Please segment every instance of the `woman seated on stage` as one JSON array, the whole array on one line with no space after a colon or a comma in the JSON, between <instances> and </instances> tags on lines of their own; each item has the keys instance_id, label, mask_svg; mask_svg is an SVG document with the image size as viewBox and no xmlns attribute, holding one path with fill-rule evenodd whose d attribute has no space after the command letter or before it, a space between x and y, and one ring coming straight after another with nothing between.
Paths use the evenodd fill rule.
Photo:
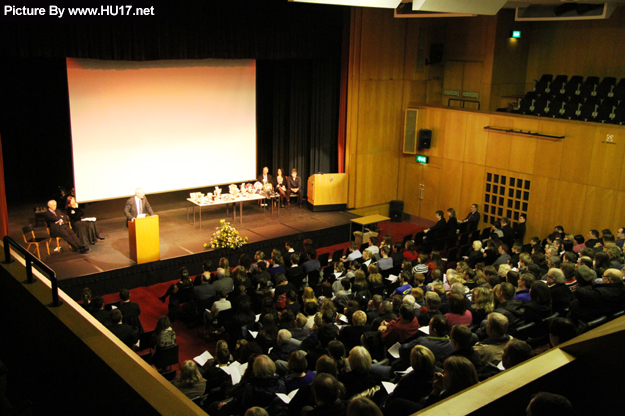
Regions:
<instances>
[{"instance_id":1,"label":"woman seated on stage","mask_svg":"<svg viewBox=\"0 0 625 416\"><path fill-rule=\"evenodd\" d=\"M68 216L69 216L72 228L78 237L81 243L86 246L90 244L95 244L99 240L104 240L105 238L100 235L97 229L97 225L96 221L87 221L83 220L84 216L84 211L81 209L73 196L68 196L66 200L66 204L65 208Z\"/></svg>"},{"instance_id":2,"label":"woman seated on stage","mask_svg":"<svg viewBox=\"0 0 625 416\"><path fill-rule=\"evenodd\" d=\"M286 180L283 175L283 170L278 167L275 179L275 190L279 193L280 197L280 207L283 208L288 200L289 196L287 194Z\"/></svg>"}]
</instances>

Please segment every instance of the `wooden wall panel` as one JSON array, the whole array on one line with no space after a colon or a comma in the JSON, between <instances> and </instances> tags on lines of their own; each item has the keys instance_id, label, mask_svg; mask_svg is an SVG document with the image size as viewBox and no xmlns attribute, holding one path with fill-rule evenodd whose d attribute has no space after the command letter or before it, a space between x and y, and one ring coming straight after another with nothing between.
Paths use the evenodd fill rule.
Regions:
<instances>
[{"instance_id":1,"label":"wooden wall panel","mask_svg":"<svg viewBox=\"0 0 625 416\"><path fill-rule=\"evenodd\" d=\"M591 151L590 144L593 140L595 125L579 122L561 122L557 124L563 129L563 134L566 138L563 141L563 149L560 176L560 180L587 184L589 171L588 167L591 159Z\"/></svg>"},{"instance_id":2,"label":"wooden wall panel","mask_svg":"<svg viewBox=\"0 0 625 416\"><path fill-rule=\"evenodd\" d=\"M535 160L534 173L540 172L543 175L550 178L556 179L560 177L561 164L563 147L563 143L561 140L553 139L536 139Z\"/></svg>"},{"instance_id":3,"label":"wooden wall panel","mask_svg":"<svg viewBox=\"0 0 625 416\"><path fill-rule=\"evenodd\" d=\"M545 209L552 201L551 189L553 185L549 179L542 177L533 177L531 184L531 202L528 210L526 226L526 242L534 236L543 236L549 233L547 227L551 226L551 209ZM545 229L542 228L545 223Z\"/></svg>"},{"instance_id":4,"label":"wooden wall panel","mask_svg":"<svg viewBox=\"0 0 625 416\"><path fill-rule=\"evenodd\" d=\"M463 80L464 62L460 61L449 61L449 60L444 63L443 90L443 95L441 104L446 106L449 98L462 98L457 96L445 95L444 91L453 91L461 93L463 86ZM454 106L461 105L456 102Z\"/></svg>"},{"instance_id":5,"label":"wooden wall panel","mask_svg":"<svg viewBox=\"0 0 625 416\"><path fill-rule=\"evenodd\" d=\"M440 209L444 211L448 208L454 208L459 207L461 202L461 193L464 162L453 160L445 160L439 187L438 191L441 204Z\"/></svg>"},{"instance_id":6,"label":"wooden wall panel","mask_svg":"<svg viewBox=\"0 0 625 416\"><path fill-rule=\"evenodd\" d=\"M505 169L509 166L511 150L511 135L506 133L499 132L490 130L488 136L486 160L486 165L490 167ZM514 124L514 120L508 117L491 116L490 126L501 128L513 128Z\"/></svg>"},{"instance_id":7,"label":"wooden wall panel","mask_svg":"<svg viewBox=\"0 0 625 416\"><path fill-rule=\"evenodd\" d=\"M421 173L422 169L421 165L414 163L406 163L404 174L404 182L405 184L403 196L398 197L404 201L404 212L413 215L418 216L420 212L421 201L418 197L419 184L421 183Z\"/></svg>"},{"instance_id":8,"label":"wooden wall panel","mask_svg":"<svg viewBox=\"0 0 625 416\"><path fill-rule=\"evenodd\" d=\"M459 161L463 161L464 156L467 132L467 124L468 112L454 111L448 113L446 120L446 124L444 141L445 143L442 155L443 158Z\"/></svg>"},{"instance_id":9,"label":"wooden wall panel","mask_svg":"<svg viewBox=\"0 0 625 416\"><path fill-rule=\"evenodd\" d=\"M623 214L625 211L625 192L621 191L616 192L614 197L615 201L615 206L614 210L615 214L610 229L616 234L618 229L625 226L625 217Z\"/></svg>"},{"instance_id":10,"label":"wooden wall panel","mask_svg":"<svg viewBox=\"0 0 625 416\"><path fill-rule=\"evenodd\" d=\"M428 165L422 165L422 181L424 190L423 191L423 200L421 200L421 207L419 216L422 218L427 218L436 221L435 212L440 209L440 203L441 203L439 190L441 185L441 175L442 169L436 166L430 164Z\"/></svg>"},{"instance_id":11,"label":"wooden wall panel","mask_svg":"<svg viewBox=\"0 0 625 416\"><path fill-rule=\"evenodd\" d=\"M440 157L443 153L442 147L444 142L441 138L445 137L446 122L446 118L449 114L448 112L442 109L434 108L428 108L425 117L421 118L419 128L430 129L432 130L432 137L431 148L429 149L420 150L418 154L423 154L432 157ZM421 120L423 120L423 124L421 124Z\"/></svg>"},{"instance_id":12,"label":"wooden wall panel","mask_svg":"<svg viewBox=\"0 0 625 416\"><path fill-rule=\"evenodd\" d=\"M458 206L454 207L456 209L457 215L460 219L464 219L470 210L470 206L474 203L478 204L479 207L483 207L484 195L485 171L485 166L468 163L464 163L463 170L461 191L460 192L460 202Z\"/></svg>"},{"instance_id":13,"label":"wooden wall panel","mask_svg":"<svg viewBox=\"0 0 625 416\"><path fill-rule=\"evenodd\" d=\"M537 141L536 139L521 135L511 135L511 150L510 163L508 168L513 171L531 174L534 172L534 166ZM515 130L530 131L534 132L538 131L538 120L522 118L514 119L513 127Z\"/></svg>"},{"instance_id":14,"label":"wooden wall panel","mask_svg":"<svg viewBox=\"0 0 625 416\"><path fill-rule=\"evenodd\" d=\"M623 41L625 34L625 10L618 7L609 20L585 21L550 22L541 22L533 26L531 33L526 82L530 83L545 73L558 74L605 77L610 76L620 78L625 76L625 59L622 52Z\"/></svg>"},{"instance_id":15,"label":"wooden wall panel","mask_svg":"<svg viewBox=\"0 0 625 416\"><path fill-rule=\"evenodd\" d=\"M479 97L478 99L482 98L482 86L483 62L465 62L464 66L462 82L462 92L469 92L478 93Z\"/></svg>"},{"instance_id":16,"label":"wooden wall panel","mask_svg":"<svg viewBox=\"0 0 625 416\"><path fill-rule=\"evenodd\" d=\"M404 110L402 106L403 86L403 81L361 81L358 129L359 133L357 154L393 151L403 148L400 146L403 135Z\"/></svg>"},{"instance_id":17,"label":"wooden wall panel","mask_svg":"<svg viewBox=\"0 0 625 416\"><path fill-rule=\"evenodd\" d=\"M549 181L548 196L542 209L551 211L551 215L548 222L543 225L543 229L546 234L552 232L554 227L561 224L566 230L582 230L582 225L586 213L583 208L583 202L587 196L587 186L582 184L558 181Z\"/></svg>"},{"instance_id":18,"label":"wooden wall panel","mask_svg":"<svg viewBox=\"0 0 625 416\"><path fill-rule=\"evenodd\" d=\"M593 137L593 143L592 154L589 165L588 184L605 188L612 187L611 184L620 181L624 157L625 156L623 136L614 134L616 129L611 126L605 126L601 125L595 129L595 133ZM608 143L607 139L608 134L613 137L613 141Z\"/></svg>"},{"instance_id":19,"label":"wooden wall panel","mask_svg":"<svg viewBox=\"0 0 625 416\"><path fill-rule=\"evenodd\" d=\"M362 25L363 29L361 33L362 39L360 77L364 80L396 80L403 79L406 27L405 19L394 19L391 14L389 19L388 10L372 8L362 8Z\"/></svg>"},{"instance_id":20,"label":"wooden wall panel","mask_svg":"<svg viewBox=\"0 0 625 416\"><path fill-rule=\"evenodd\" d=\"M610 228L615 221L615 216L622 221L623 217L622 212L615 213L616 203L616 196L620 193L617 191L588 185L586 192L583 211L577 211L578 216L582 217L581 225L582 234L586 235L587 231L591 229L601 230L605 228ZM613 228L612 232L617 232Z\"/></svg>"},{"instance_id":21,"label":"wooden wall panel","mask_svg":"<svg viewBox=\"0 0 625 416\"><path fill-rule=\"evenodd\" d=\"M362 154L357 156L356 163L356 174L357 178L356 185L357 189L356 196L355 208L358 208L385 203L397 199L397 188L398 162L397 160L398 150L377 153Z\"/></svg>"},{"instance_id":22,"label":"wooden wall panel","mask_svg":"<svg viewBox=\"0 0 625 416\"><path fill-rule=\"evenodd\" d=\"M486 157L488 141L488 131L483 128L490 124L490 116L476 113L469 113L468 116L466 126L466 140L464 158L465 162L483 165L486 161Z\"/></svg>"}]
</instances>

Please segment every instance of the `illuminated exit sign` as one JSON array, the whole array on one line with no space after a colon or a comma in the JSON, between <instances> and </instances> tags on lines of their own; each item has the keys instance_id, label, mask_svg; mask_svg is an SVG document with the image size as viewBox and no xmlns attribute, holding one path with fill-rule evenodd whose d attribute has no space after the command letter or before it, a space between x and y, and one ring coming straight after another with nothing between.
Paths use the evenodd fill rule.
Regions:
<instances>
[{"instance_id":1,"label":"illuminated exit sign","mask_svg":"<svg viewBox=\"0 0 625 416\"><path fill-rule=\"evenodd\" d=\"M428 164L429 160L429 158L428 156L418 155L416 156L416 160L418 163L427 164Z\"/></svg>"}]
</instances>

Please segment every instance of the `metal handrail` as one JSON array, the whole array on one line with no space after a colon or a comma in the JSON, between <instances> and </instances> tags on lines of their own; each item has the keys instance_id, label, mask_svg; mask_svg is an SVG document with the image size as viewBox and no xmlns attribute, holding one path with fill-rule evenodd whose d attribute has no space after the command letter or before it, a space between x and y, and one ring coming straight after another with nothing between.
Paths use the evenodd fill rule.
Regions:
<instances>
[{"instance_id":1,"label":"metal handrail","mask_svg":"<svg viewBox=\"0 0 625 416\"><path fill-rule=\"evenodd\" d=\"M3 239L4 244L5 264L9 264L13 262L10 247L12 246L18 252L23 255L26 264L27 284L34 284L36 281L33 275L33 262L43 273L47 274L48 278L51 282L52 298L52 303L48 306L57 307L64 303L59 300L58 285L58 281L55 272L48 266L16 242L14 239L7 235Z\"/></svg>"}]
</instances>

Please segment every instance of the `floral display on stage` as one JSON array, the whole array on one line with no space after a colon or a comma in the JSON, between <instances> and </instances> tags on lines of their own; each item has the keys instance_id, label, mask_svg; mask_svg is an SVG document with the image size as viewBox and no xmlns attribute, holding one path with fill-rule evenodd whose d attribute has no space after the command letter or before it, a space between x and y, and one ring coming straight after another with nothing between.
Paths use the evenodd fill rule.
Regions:
<instances>
[{"instance_id":1,"label":"floral display on stage","mask_svg":"<svg viewBox=\"0 0 625 416\"><path fill-rule=\"evenodd\" d=\"M219 227L216 227L216 231L213 235L210 243L205 243L203 248L222 248L237 249L248 243L248 237L241 237L238 231L233 227L225 219L221 219Z\"/></svg>"}]
</instances>

